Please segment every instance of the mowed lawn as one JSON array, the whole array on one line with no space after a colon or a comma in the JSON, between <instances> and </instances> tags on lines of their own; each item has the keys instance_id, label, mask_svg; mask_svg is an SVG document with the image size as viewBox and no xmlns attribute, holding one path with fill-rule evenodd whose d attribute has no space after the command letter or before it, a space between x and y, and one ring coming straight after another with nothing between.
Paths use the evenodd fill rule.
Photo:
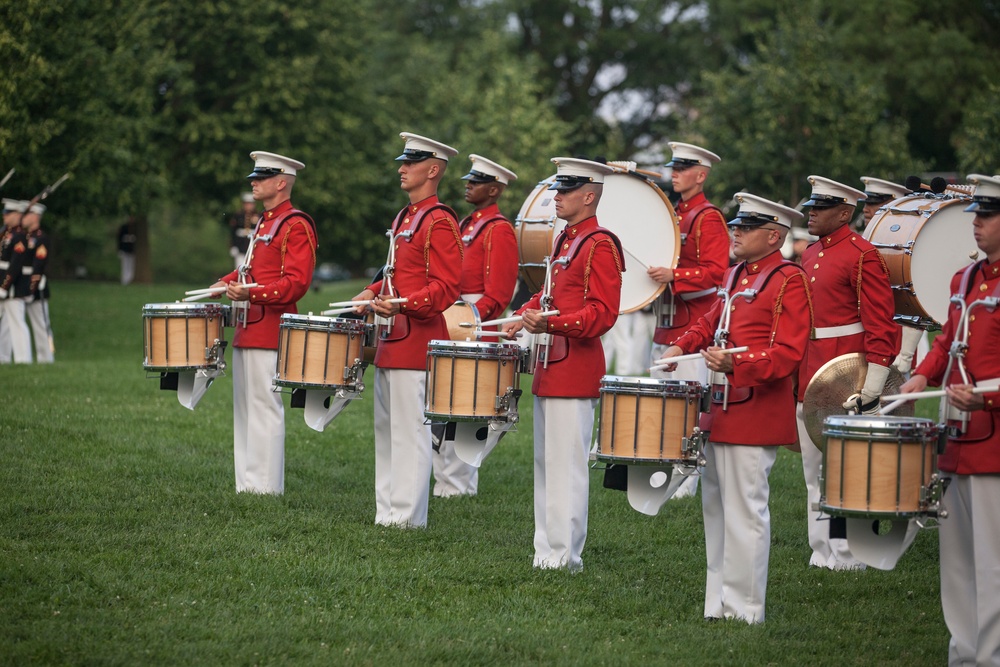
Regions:
<instances>
[{"instance_id":1,"label":"mowed lawn","mask_svg":"<svg viewBox=\"0 0 1000 667\"><path fill-rule=\"evenodd\" d=\"M592 470L589 532L581 575L532 570L532 469L530 377L526 376L519 431L507 436L482 467L479 497L431 501L428 529L405 531L374 526L372 398L370 392L350 406L322 434L306 427L300 410L287 410L286 493L280 498L235 494L232 464L232 402L230 378L219 379L192 413L142 371L142 306L172 300L201 285L129 286L83 282L55 282L51 307L57 351L52 366L0 366L0 664L189 665L940 665L946 662L947 635L939 604L937 532L924 529L894 571L832 572L807 568L805 489L798 455L782 448L771 478L772 545L765 625L752 627L739 622L706 623L702 618L705 560L700 497L669 502L659 516L648 517L630 509L623 493L602 488L602 471ZM352 297L361 286L356 280L309 293L299 309L318 312L330 301ZM768 427L764 412L748 429Z\"/></svg>"}]
</instances>

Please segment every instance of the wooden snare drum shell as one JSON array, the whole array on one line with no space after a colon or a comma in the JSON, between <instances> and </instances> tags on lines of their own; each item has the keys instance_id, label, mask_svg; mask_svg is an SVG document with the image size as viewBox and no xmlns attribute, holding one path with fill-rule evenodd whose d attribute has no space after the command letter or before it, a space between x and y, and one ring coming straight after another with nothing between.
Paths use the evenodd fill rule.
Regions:
<instances>
[{"instance_id":1,"label":"wooden snare drum shell","mask_svg":"<svg viewBox=\"0 0 1000 667\"><path fill-rule=\"evenodd\" d=\"M519 364L520 354L517 346L509 344L471 343L456 343L449 345L443 341L432 341L429 346L425 406L425 416L451 420L488 420L500 417L506 411L497 409L497 399L505 395L509 389L519 389Z\"/></svg>"},{"instance_id":2,"label":"wooden snare drum shell","mask_svg":"<svg viewBox=\"0 0 1000 667\"><path fill-rule=\"evenodd\" d=\"M360 321L299 316L296 320L283 317L279 337L279 353L276 384L292 386L343 387L353 387L356 383L349 375L350 370L358 360L363 358L364 326Z\"/></svg>"},{"instance_id":3,"label":"wooden snare drum shell","mask_svg":"<svg viewBox=\"0 0 1000 667\"><path fill-rule=\"evenodd\" d=\"M602 382L598 447L598 456L606 458L642 462L683 462L687 460L682 450L684 438L689 438L698 422L699 401L688 394L689 388L686 383L649 379L606 376ZM687 388L683 391L674 391L682 385Z\"/></svg>"},{"instance_id":4,"label":"wooden snare drum shell","mask_svg":"<svg viewBox=\"0 0 1000 667\"><path fill-rule=\"evenodd\" d=\"M212 357L211 351L217 341L224 340L223 327L226 314L222 306L193 305L189 307L185 304L153 304L145 307L143 312L144 332L145 370L173 370L215 368L219 360Z\"/></svg>"},{"instance_id":5,"label":"wooden snare drum shell","mask_svg":"<svg viewBox=\"0 0 1000 667\"><path fill-rule=\"evenodd\" d=\"M884 422L890 417L856 419L856 425L850 423L851 416L827 419L841 426L826 436L823 471L824 476L822 509L849 513L903 515L920 513L924 509L921 497L922 488L929 487L935 467L934 449L936 440L919 432L906 432L908 424L919 427L925 422L929 432L934 427L930 420L895 417L892 422ZM891 432L867 432L863 424L874 421L877 429L883 422ZM893 438L891 428L898 424L902 430Z\"/></svg>"}]
</instances>

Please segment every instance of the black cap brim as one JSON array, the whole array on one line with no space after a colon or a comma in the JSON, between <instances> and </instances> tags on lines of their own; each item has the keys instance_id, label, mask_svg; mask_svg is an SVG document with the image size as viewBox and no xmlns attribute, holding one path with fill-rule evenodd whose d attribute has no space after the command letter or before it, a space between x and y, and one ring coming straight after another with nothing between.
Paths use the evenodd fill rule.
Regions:
<instances>
[{"instance_id":1,"label":"black cap brim","mask_svg":"<svg viewBox=\"0 0 1000 667\"><path fill-rule=\"evenodd\" d=\"M988 200L974 200L970 205L963 209L964 212L972 212L980 214L990 215L994 213L1000 212L1000 200L996 199L992 199Z\"/></svg>"}]
</instances>

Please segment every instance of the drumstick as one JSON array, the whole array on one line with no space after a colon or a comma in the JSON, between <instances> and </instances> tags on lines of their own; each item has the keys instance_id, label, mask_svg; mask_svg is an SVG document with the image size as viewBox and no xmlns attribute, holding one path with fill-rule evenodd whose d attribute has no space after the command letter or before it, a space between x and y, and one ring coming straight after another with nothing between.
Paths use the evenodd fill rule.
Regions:
<instances>
[{"instance_id":1,"label":"drumstick","mask_svg":"<svg viewBox=\"0 0 1000 667\"><path fill-rule=\"evenodd\" d=\"M509 323L522 321L523 317L524 316L518 315L510 317L497 319L479 323L478 324L465 322L459 323L460 327L470 328L499 325ZM559 310L542 311L539 315L544 317L555 316L560 314Z\"/></svg>"},{"instance_id":2,"label":"drumstick","mask_svg":"<svg viewBox=\"0 0 1000 667\"><path fill-rule=\"evenodd\" d=\"M623 247L624 252L631 257L637 263L644 269L648 271L649 267L639 259L636 255L626 248Z\"/></svg>"},{"instance_id":3,"label":"drumstick","mask_svg":"<svg viewBox=\"0 0 1000 667\"><path fill-rule=\"evenodd\" d=\"M329 308L338 308L351 306L352 307L363 305L369 305L374 300L366 300L362 301L346 301L329 303ZM392 298L382 300L386 303L403 303L407 301L407 298ZM346 312L345 310L340 312Z\"/></svg>"},{"instance_id":4,"label":"drumstick","mask_svg":"<svg viewBox=\"0 0 1000 667\"><path fill-rule=\"evenodd\" d=\"M905 403L926 398L940 398L946 395L946 390L937 390L926 392L914 392L906 394L902 394L886 395L881 397L881 401L892 401L887 405L883 406L879 411L883 414L893 411ZM1000 386L986 386L984 387L973 387L972 394L992 393L1000 390Z\"/></svg>"},{"instance_id":5,"label":"drumstick","mask_svg":"<svg viewBox=\"0 0 1000 667\"><path fill-rule=\"evenodd\" d=\"M700 353L692 353L694 354L683 355L667 358L662 358L653 362L653 366L648 370L658 370L663 366L685 361L705 359ZM716 350L725 354L730 354L744 352L750 349L746 346L741 347Z\"/></svg>"},{"instance_id":6,"label":"drumstick","mask_svg":"<svg viewBox=\"0 0 1000 667\"><path fill-rule=\"evenodd\" d=\"M488 331L477 329L473 332L478 338L487 337L497 337L510 339L511 338L518 338L522 337L521 331L513 335L513 336L504 332L498 331Z\"/></svg>"},{"instance_id":7,"label":"drumstick","mask_svg":"<svg viewBox=\"0 0 1000 667\"><path fill-rule=\"evenodd\" d=\"M186 290L185 295L204 295L219 294L223 293L227 290L227 286L220 286L214 287L187 291ZM257 283L252 283L244 285L249 288L258 286Z\"/></svg>"},{"instance_id":8,"label":"drumstick","mask_svg":"<svg viewBox=\"0 0 1000 667\"><path fill-rule=\"evenodd\" d=\"M329 310L321 311L319 315L325 316L329 316L354 312L355 308L353 307L348 307L344 308L337 308ZM362 303L369 303L367 302L359 302Z\"/></svg>"}]
</instances>

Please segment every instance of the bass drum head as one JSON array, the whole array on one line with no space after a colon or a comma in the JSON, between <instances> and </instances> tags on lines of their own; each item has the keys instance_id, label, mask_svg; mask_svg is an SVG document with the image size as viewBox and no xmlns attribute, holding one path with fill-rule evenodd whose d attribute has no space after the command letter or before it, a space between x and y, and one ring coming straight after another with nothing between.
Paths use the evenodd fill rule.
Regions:
<instances>
[{"instance_id":1,"label":"bass drum head","mask_svg":"<svg viewBox=\"0 0 1000 667\"><path fill-rule=\"evenodd\" d=\"M605 177L604 190L597 211L598 224L614 233L622 243L626 271L622 274L620 313L634 312L653 302L666 287L648 277L647 268L653 266L676 268L680 250L680 234L678 217L665 194L647 177L634 171L620 170ZM516 220L521 278L529 288L536 292L542 290L544 279L544 257L552 254L552 246L558 233L565 227L565 222L555 216L554 191L546 190L556 177L552 176L538 184L523 204Z\"/></svg>"},{"instance_id":2,"label":"bass drum head","mask_svg":"<svg viewBox=\"0 0 1000 667\"><path fill-rule=\"evenodd\" d=\"M950 295L950 280L957 271L969 264L977 250L974 240L969 232L974 214L963 210L970 200L964 198L937 199L920 195L911 195L893 201L880 208L864 232L864 237L879 249L889 269L896 305L896 314L930 320L940 325L946 321ZM912 285L912 289L904 289L905 285ZM903 248L886 247L899 245Z\"/></svg>"}]
</instances>

